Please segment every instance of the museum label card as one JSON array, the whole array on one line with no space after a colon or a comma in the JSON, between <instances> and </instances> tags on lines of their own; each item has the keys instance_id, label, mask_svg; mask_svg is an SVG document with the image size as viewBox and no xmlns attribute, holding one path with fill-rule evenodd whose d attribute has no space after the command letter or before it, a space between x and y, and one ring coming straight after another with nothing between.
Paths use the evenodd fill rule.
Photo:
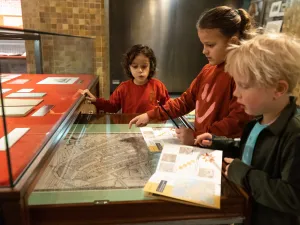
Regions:
<instances>
[{"instance_id":1,"label":"museum label card","mask_svg":"<svg viewBox=\"0 0 300 225\"><path fill-rule=\"evenodd\" d=\"M27 93L33 91L35 89L21 89L16 92Z\"/></svg>"},{"instance_id":2,"label":"museum label card","mask_svg":"<svg viewBox=\"0 0 300 225\"><path fill-rule=\"evenodd\" d=\"M25 116L32 110L34 106L25 106L21 107L17 106L12 106L14 107L4 107L4 112L6 117L21 117ZM0 116L2 116L2 110L0 110Z\"/></svg>"},{"instance_id":3,"label":"museum label card","mask_svg":"<svg viewBox=\"0 0 300 225\"><path fill-rule=\"evenodd\" d=\"M18 74L0 74L1 79L1 83L3 83L7 81L11 80L22 75Z\"/></svg>"},{"instance_id":4,"label":"museum label card","mask_svg":"<svg viewBox=\"0 0 300 225\"><path fill-rule=\"evenodd\" d=\"M1 83L3 83L10 80L12 79L1 78Z\"/></svg>"},{"instance_id":5,"label":"museum label card","mask_svg":"<svg viewBox=\"0 0 300 225\"><path fill-rule=\"evenodd\" d=\"M43 116L47 114L54 106L55 105L45 105L43 106L34 113L30 116Z\"/></svg>"},{"instance_id":6,"label":"museum label card","mask_svg":"<svg viewBox=\"0 0 300 225\"><path fill-rule=\"evenodd\" d=\"M12 89L2 89L2 92L3 94L11 90Z\"/></svg>"},{"instance_id":7,"label":"museum label card","mask_svg":"<svg viewBox=\"0 0 300 225\"><path fill-rule=\"evenodd\" d=\"M282 25L283 21L284 20L278 20L276 21L271 21L267 22L265 29L265 32L274 33L279 33L281 30Z\"/></svg>"},{"instance_id":8,"label":"museum label card","mask_svg":"<svg viewBox=\"0 0 300 225\"><path fill-rule=\"evenodd\" d=\"M13 130L7 135L9 149L11 147L31 128L16 128ZM0 140L0 151L4 151L6 150L5 137L4 135Z\"/></svg>"},{"instance_id":9,"label":"museum label card","mask_svg":"<svg viewBox=\"0 0 300 225\"><path fill-rule=\"evenodd\" d=\"M29 81L29 79L18 79L16 80L12 81L8 84L23 84Z\"/></svg>"},{"instance_id":10,"label":"museum label card","mask_svg":"<svg viewBox=\"0 0 300 225\"><path fill-rule=\"evenodd\" d=\"M39 103L43 101L43 99L3 99L4 101L4 106L35 106L39 104ZM0 100L0 104L1 106L1 102Z\"/></svg>"},{"instance_id":11,"label":"museum label card","mask_svg":"<svg viewBox=\"0 0 300 225\"><path fill-rule=\"evenodd\" d=\"M0 76L3 78L15 78L21 76L21 74L5 74L4 73L0 74Z\"/></svg>"},{"instance_id":12,"label":"museum label card","mask_svg":"<svg viewBox=\"0 0 300 225\"><path fill-rule=\"evenodd\" d=\"M47 77L47 78L37 83L38 84L72 84L76 82L79 78L77 77Z\"/></svg>"},{"instance_id":13,"label":"museum label card","mask_svg":"<svg viewBox=\"0 0 300 225\"><path fill-rule=\"evenodd\" d=\"M38 98L42 97L46 95L46 93L39 93L35 92L37 93L12 93L6 96L6 97L11 98Z\"/></svg>"}]
</instances>

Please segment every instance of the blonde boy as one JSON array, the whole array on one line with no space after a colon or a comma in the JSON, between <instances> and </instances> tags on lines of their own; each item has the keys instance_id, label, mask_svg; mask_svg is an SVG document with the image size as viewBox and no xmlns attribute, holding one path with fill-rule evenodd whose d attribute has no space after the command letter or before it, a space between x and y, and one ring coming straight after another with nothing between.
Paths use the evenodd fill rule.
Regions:
<instances>
[{"instance_id":1,"label":"blonde boy","mask_svg":"<svg viewBox=\"0 0 300 225\"><path fill-rule=\"evenodd\" d=\"M245 112L258 117L247 125L244 129L239 148L235 149L233 141L215 141L213 136L208 133L197 136L196 143L203 145L209 145L213 148L224 148L224 155L229 155L234 157L225 159L228 164L225 173L231 181L245 188L254 199L252 211L251 224L256 225L299 225L300 205L300 112L296 104L296 97L290 96L300 77L300 44L295 40L283 34L264 34L245 42L240 46L233 46L228 55L226 69L232 75L236 83L236 89L234 93L239 103L243 105ZM235 159L234 152L240 158ZM212 138L212 143L207 140Z\"/></svg>"}]
</instances>

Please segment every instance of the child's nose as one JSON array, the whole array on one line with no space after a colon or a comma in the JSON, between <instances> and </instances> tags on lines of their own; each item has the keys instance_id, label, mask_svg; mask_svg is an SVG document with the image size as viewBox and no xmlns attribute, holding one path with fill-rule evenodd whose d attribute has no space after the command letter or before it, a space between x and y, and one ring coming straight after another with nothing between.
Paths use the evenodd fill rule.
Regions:
<instances>
[{"instance_id":1,"label":"child's nose","mask_svg":"<svg viewBox=\"0 0 300 225\"><path fill-rule=\"evenodd\" d=\"M238 98L240 97L240 96L237 86L233 93L234 96Z\"/></svg>"}]
</instances>

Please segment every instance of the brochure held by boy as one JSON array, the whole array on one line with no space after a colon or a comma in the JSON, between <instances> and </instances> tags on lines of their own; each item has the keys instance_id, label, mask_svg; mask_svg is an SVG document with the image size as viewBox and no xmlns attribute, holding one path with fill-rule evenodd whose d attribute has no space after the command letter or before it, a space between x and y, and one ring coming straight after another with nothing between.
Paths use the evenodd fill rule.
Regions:
<instances>
[{"instance_id":1,"label":"brochure held by boy","mask_svg":"<svg viewBox=\"0 0 300 225\"><path fill-rule=\"evenodd\" d=\"M144 188L145 195L162 197L163 199L187 204L220 209L221 184L222 156L222 151L217 150L213 150L191 146L165 143L155 172L147 182Z\"/></svg>"}]
</instances>

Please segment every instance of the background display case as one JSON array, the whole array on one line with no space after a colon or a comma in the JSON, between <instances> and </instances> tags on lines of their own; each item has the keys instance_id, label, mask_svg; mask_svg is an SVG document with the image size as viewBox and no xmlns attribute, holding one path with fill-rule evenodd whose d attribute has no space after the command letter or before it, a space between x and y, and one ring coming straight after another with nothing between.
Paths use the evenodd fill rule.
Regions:
<instances>
[{"instance_id":1,"label":"background display case","mask_svg":"<svg viewBox=\"0 0 300 225\"><path fill-rule=\"evenodd\" d=\"M44 32L27 29L12 28L0 26L0 61L1 73L22 73L39 74L43 73L52 74L95 74L95 44L93 38L62 34L48 32Z\"/></svg>"},{"instance_id":2,"label":"background display case","mask_svg":"<svg viewBox=\"0 0 300 225\"><path fill-rule=\"evenodd\" d=\"M29 218L27 200L27 196L30 192L30 186L36 175L53 148L59 141L63 135L77 117L80 107L84 101L84 97L78 93L78 89L95 89L98 83L98 77L94 75L94 65L93 42L93 38L83 38L76 36L51 34L35 31L21 30L6 32L0 31L0 39L11 38L26 40L35 37L34 41L39 40L38 44L42 51L39 60L33 54L29 54L29 59L32 55L40 64L41 72L50 71L56 71L56 74L45 73L41 74L25 73L4 73L0 65L0 80L1 84L0 89L1 96L0 107L0 151L0 223L9 224L30 224ZM71 48L62 53L52 50L57 48L62 49L67 48L79 42L78 48ZM50 60L46 53L47 49L56 53ZM65 57L65 53L71 55L70 51L76 52L73 57ZM83 45L85 45L83 53L79 52ZM30 68L30 61L27 61L28 68ZM82 56L86 58L80 62ZM86 62L86 68L82 65ZM30 52L30 46L27 50ZM92 52L88 55L88 51ZM49 40L48 45L46 40ZM37 67L31 67L37 69Z\"/></svg>"},{"instance_id":3,"label":"background display case","mask_svg":"<svg viewBox=\"0 0 300 225\"><path fill-rule=\"evenodd\" d=\"M18 208L21 199L25 201L25 195L31 182L43 161L51 149L58 142L65 131L76 117L78 108L84 99L77 91L81 89L91 88L97 84L97 77L93 75L81 75L41 74L22 74L16 75L0 74L3 82L3 77L18 76L1 83L1 90L6 92L2 94L1 109L2 111L0 137L5 140L7 136L9 149L0 142L0 198L3 214L10 213L15 213L11 208L4 205L16 203L14 211ZM14 214L12 222L6 224L20 224Z\"/></svg>"}]
</instances>

